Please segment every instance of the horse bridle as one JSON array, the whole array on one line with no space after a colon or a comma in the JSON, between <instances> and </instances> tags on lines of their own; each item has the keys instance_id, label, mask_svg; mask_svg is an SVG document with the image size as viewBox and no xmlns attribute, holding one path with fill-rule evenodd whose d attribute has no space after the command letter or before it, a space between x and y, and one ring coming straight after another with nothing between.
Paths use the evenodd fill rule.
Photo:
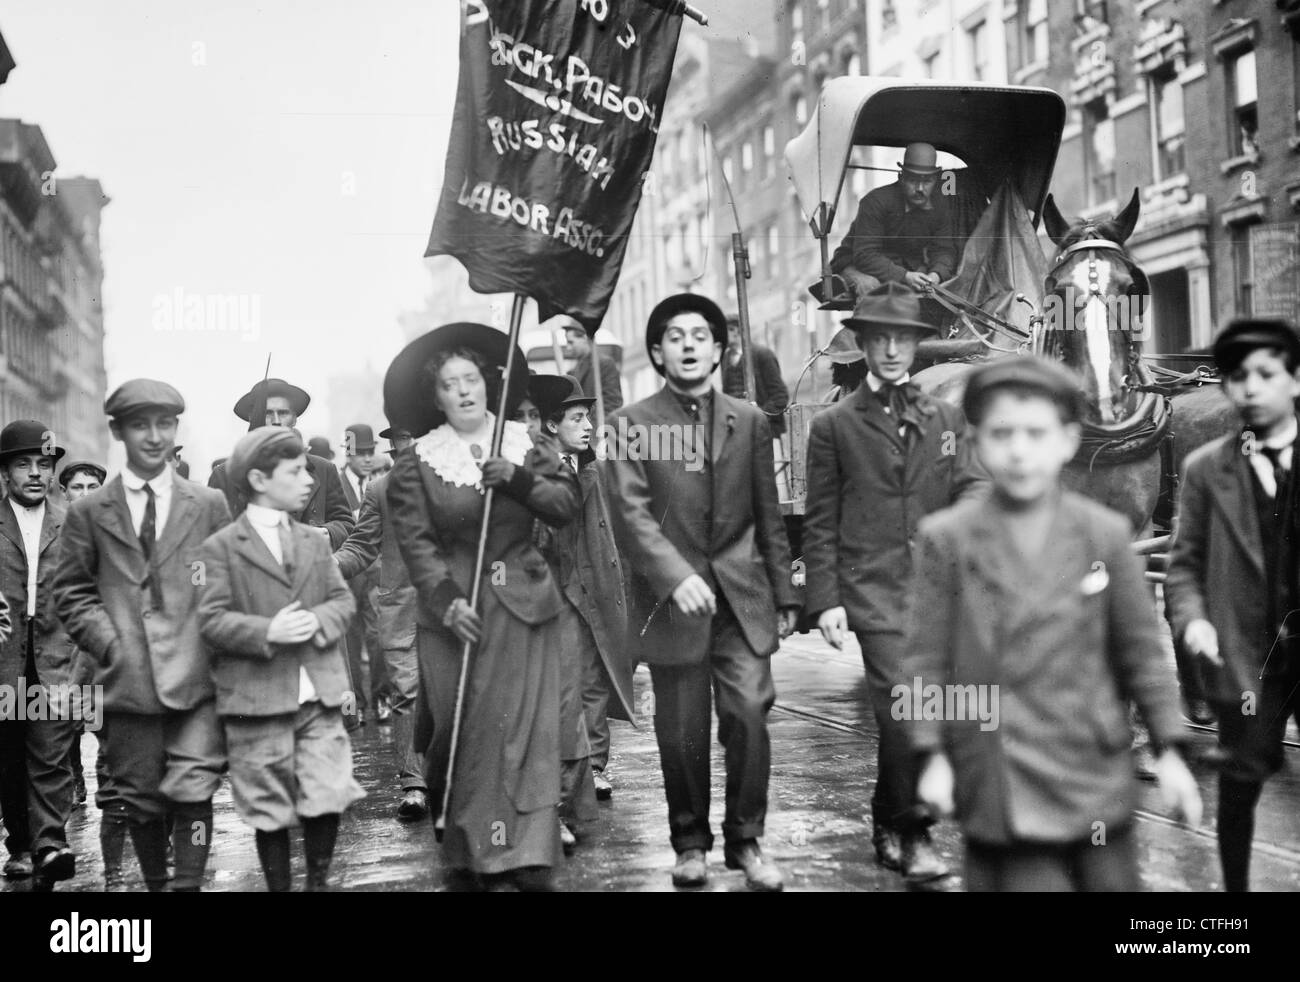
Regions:
<instances>
[{"instance_id":1,"label":"horse bridle","mask_svg":"<svg viewBox=\"0 0 1300 982\"><path fill-rule=\"evenodd\" d=\"M1046 278L1047 293L1054 292L1056 281L1056 274L1072 255L1085 250L1098 250L1116 253L1129 273L1132 281L1132 286L1129 292L1150 296L1150 285L1147 276L1134 262L1121 245L1112 240L1093 236L1079 241L1062 250L1056 258ZM1095 256L1089 262L1095 267Z\"/></svg>"}]
</instances>

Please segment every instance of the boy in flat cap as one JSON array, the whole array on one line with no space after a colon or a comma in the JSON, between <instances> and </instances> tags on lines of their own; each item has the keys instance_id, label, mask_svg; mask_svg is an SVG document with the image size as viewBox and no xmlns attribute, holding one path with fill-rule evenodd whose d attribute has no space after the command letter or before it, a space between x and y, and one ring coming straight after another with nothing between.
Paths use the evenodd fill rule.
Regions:
<instances>
[{"instance_id":1,"label":"boy in flat cap","mask_svg":"<svg viewBox=\"0 0 1300 982\"><path fill-rule=\"evenodd\" d=\"M351 748L340 710L351 688L341 643L356 606L323 538L289 516L300 510L312 487L302 442L291 429L262 426L239 439L228 462L227 475L249 502L238 519L203 543L201 554L207 573L198 610L202 636L212 648L218 714L224 723L234 800L241 817L254 828L258 853L270 892L290 890L290 828L302 822L308 891L325 890L341 812L365 794L353 778Z\"/></svg>"},{"instance_id":2,"label":"boy in flat cap","mask_svg":"<svg viewBox=\"0 0 1300 982\"><path fill-rule=\"evenodd\" d=\"M1137 891L1139 884L1133 817L1138 794L1127 706L1138 705L1158 750L1156 769L1167 804L1198 825L1201 808L1199 791L1176 746L1186 739L1173 672L1164 660L1152 598L1131 545L1131 529L1123 516L1060 486L1060 473L1079 448L1082 397L1079 384L1064 366L1016 355L977 368L968 381L963 403L980 459L992 478L992 493L925 517L918 532L916 585L903 671L893 711L921 762L918 792L922 803L943 816L955 810L966 839L966 888L970 891Z\"/></svg>"},{"instance_id":3,"label":"boy in flat cap","mask_svg":"<svg viewBox=\"0 0 1300 982\"><path fill-rule=\"evenodd\" d=\"M75 707L61 694L73 679L73 654L56 614L51 587L59 555L59 536L65 513L63 505L50 496L56 464L64 454L46 424L33 420L14 421L0 430L0 468L7 490L7 501L0 505L0 592L8 602L13 631L0 645L0 684L15 692L26 683L28 706L34 693L42 694L48 710L43 718L8 718L0 710L0 802L12 850L32 853L34 890L44 892L75 875L75 857L68 845L65 828L74 800L74 780L67 756L77 718L82 717L80 698Z\"/></svg>"},{"instance_id":4,"label":"boy in flat cap","mask_svg":"<svg viewBox=\"0 0 1300 982\"><path fill-rule=\"evenodd\" d=\"M1179 493L1178 519L1165 590L1166 610L1175 636L1200 663L1207 694L1219 717L1219 742L1227 757L1220 774L1217 830L1225 891L1247 891L1255 809L1264 782L1283 765L1283 738L1288 719L1300 719L1300 614L1300 587L1297 583L1297 493L1295 445L1298 428L1294 401L1300 396L1300 339L1292 326L1281 320L1245 319L1231 322L1214 341L1213 356L1222 376L1222 389L1239 414L1241 428L1203 446L1188 457Z\"/></svg>"},{"instance_id":5,"label":"boy in flat cap","mask_svg":"<svg viewBox=\"0 0 1300 982\"><path fill-rule=\"evenodd\" d=\"M849 630L856 632L878 732L878 776L872 800L873 843L879 863L918 883L939 880L949 871L932 844L929 829L934 817L916 804L915 763L899 724L890 711L894 686L903 679L900 661L911 591L912 545L920 519L961 499L984 493L985 477L973 457L961 410L922 392L909 375L920 339L935 330L922 318L916 293L891 281L863 296L844 327L855 330L868 367L865 384L814 418L809 436L806 513L803 527L808 611L827 642L840 649Z\"/></svg>"},{"instance_id":6,"label":"boy in flat cap","mask_svg":"<svg viewBox=\"0 0 1300 982\"><path fill-rule=\"evenodd\" d=\"M677 855L672 882L678 887L698 887L707 881L706 855L714 843L709 821L711 699L716 704L719 742L725 747L726 805L723 826L726 867L743 870L752 890L782 890L781 870L761 853L770 769L770 742L765 719L776 698L769 658L793 629L799 603L792 581L789 547L778 504L770 427L762 411L713 389L711 382L727 344L726 319L715 303L699 295L679 294L660 302L650 314L645 341L652 364L667 381L661 392L612 414L609 426L616 433L610 448L611 499L623 527L621 543L630 574L628 631L633 657L650 665L655 701L654 721L663 771L672 845ZM647 453L641 433L679 433L675 453Z\"/></svg>"},{"instance_id":7,"label":"boy in flat cap","mask_svg":"<svg viewBox=\"0 0 1300 982\"><path fill-rule=\"evenodd\" d=\"M149 379L136 379L119 386L104 403L112 435L125 446L126 469L96 493L71 503L64 526L61 557L54 586L57 611L76 644L95 661L95 683L103 686L108 766L126 807L132 841L148 888L156 892L166 887L167 817L174 817L175 891L197 891L202 883L211 841L213 800L225 759L208 654L200 637L197 616L198 587L204 575L198 553L204 539L231 521L223 495L179 476L168 463L185 401L172 385Z\"/></svg>"}]
</instances>

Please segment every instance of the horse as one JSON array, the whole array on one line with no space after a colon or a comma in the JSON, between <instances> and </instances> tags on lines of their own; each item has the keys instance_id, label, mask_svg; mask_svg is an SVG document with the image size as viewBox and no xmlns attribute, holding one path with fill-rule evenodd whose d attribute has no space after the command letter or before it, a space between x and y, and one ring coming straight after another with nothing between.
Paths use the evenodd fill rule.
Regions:
<instances>
[{"instance_id":1,"label":"horse","mask_svg":"<svg viewBox=\"0 0 1300 982\"><path fill-rule=\"evenodd\" d=\"M1144 315L1151 288L1146 276L1125 247L1141 212L1137 189L1126 206L1110 219L1066 221L1049 194L1043 209L1044 228L1056 249L1045 275L1031 350L1062 363L1078 374L1086 399L1080 452L1063 473L1063 483L1125 515L1139 534L1149 527L1162 497L1170 513L1178 471L1190 450L1232 429L1233 410L1215 386L1170 388L1157 382L1141 351L1147 336ZM916 383L931 393L959 404L971 363L935 365L917 374Z\"/></svg>"}]
</instances>

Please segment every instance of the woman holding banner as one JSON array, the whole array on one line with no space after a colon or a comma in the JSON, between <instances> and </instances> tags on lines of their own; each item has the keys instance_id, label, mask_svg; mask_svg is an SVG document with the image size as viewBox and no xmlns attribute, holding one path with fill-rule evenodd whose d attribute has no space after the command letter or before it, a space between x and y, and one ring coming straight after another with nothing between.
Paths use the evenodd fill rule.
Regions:
<instances>
[{"instance_id":1,"label":"woman holding banner","mask_svg":"<svg viewBox=\"0 0 1300 982\"><path fill-rule=\"evenodd\" d=\"M557 617L564 602L546 561L533 544L534 518L558 528L578 516L581 501L575 477L563 469L546 436L535 448L522 424L505 423L499 456L488 456L495 419L488 406L497 405L510 342L504 333L479 324L459 323L442 326L409 344L391 364L384 382L385 410L391 423L424 434L396 461L386 490L398 541L418 595L417 644L421 681L415 740L424 751L430 802L436 816L446 786L464 644L472 644L443 841L444 856L451 869L476 875L489 888L548 889L561 852L557 809L560 785L560 676ZM477 610L470 603L486 492L493 488ZM507 400L507 419L527 386L526 360L516 349Z\"/></svg>"}]
</instances>

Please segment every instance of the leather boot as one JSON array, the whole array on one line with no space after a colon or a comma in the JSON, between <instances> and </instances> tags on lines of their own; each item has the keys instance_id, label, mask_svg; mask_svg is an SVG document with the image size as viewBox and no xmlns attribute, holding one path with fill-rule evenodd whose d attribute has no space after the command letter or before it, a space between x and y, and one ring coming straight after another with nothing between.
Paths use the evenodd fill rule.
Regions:
<instances>
[{"instance_id":1,"label":"leather boot","mask_svg":"<svg viewBox=\"0 0 1300 982\"><path fill-rule=\"evenodd\" d=\"M143 822L130 822L129 829L132 842L147 887L150 892L162 892L166 887L168 878L166 861L167 841L166 821L160 817Z\"/></svg>"},{"instance_id":2,"label":"leather boot","mask_svg":"<svg viewBox=\"0 0 1300 982\"><path fill-rule=\"evenodd\" d=\"M927 830L902 835L902 873L909 882L922 883L938 879L948 875L950 870L935 849Z\"/></svg>"},{"instance_id":3,"label":"leather boot","mask_svg":"<svg viewBox=\"0 0 1300 982\"><path fill-rule=\"evenodd\" d=\"M172 842L175 858L175 874L172 886L173 892L199 892L202 886L211 844L213 821L212 803L210 799L204 802L190 803L177 803L174 807L174 825L172 835Z\"/></svg>"},{"instance_id":4,"label":"leather boot","mask_svg":"<svg viewBox=\"0 0 1300 982\"><path fill-rule=\"evenodd\" d=\"M289 892L291 888L291 871L290 838L288 829L265 831L259 829L255 831L256 848L267 883L269 892Z\"/></svg>"},{"instance_id":5,"label":"leather boot","mask_svg":"<svg viewBox=\"0 0 1300 982\"><path fill-rule=\"evenodd\" d=\"M100 835L101 852L104 868L104 892L125 892L123 867L123 857L128 829L128 823L125 810L117 805L103 811L101 816Z\"/></svg>"},{"instance_id":6,"label":"leather boot","mask_svg":"<svg viewBox=\"0 0 1300 982\"><path fill-rule=\"evenodd\" d=\"M327 892L329 888L328 875L336 840L339 820L337 812L303 819L303 837L307 868L306 892Z\"/></svg>"}]
</instances>

